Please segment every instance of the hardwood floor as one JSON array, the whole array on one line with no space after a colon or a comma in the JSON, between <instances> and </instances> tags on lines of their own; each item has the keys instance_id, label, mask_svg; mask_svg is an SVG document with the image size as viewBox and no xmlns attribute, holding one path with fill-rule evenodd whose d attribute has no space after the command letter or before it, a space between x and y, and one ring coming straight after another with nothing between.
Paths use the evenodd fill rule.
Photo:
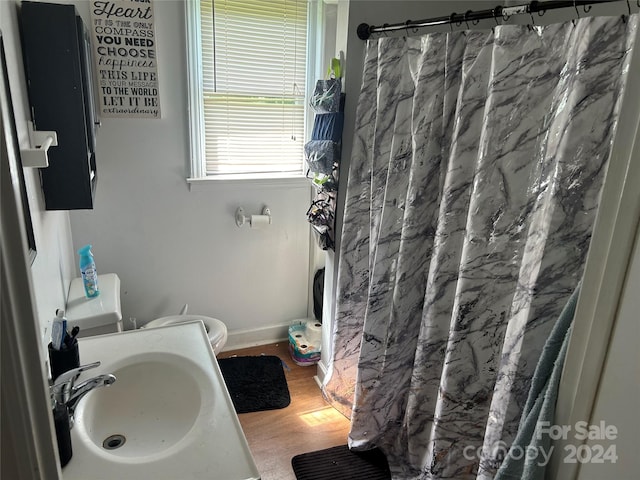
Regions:
<instances>
[{"instance_id":1,"label":"hardwood floor","mask_svg":"<svg viewBox=\"0 0 640 480\"><path fill-rule=\"evenodd\" d=\"M313 377L316 373L316 366L301 367L295 364L288 351L288 343L281 343L219 353L218 358L226 358L232 356L276 355L281 358L290 369L284 368L292 403L283 409L240 414L239 418L257 467L261 475L261 480L296 480L291 465L291 458L299 454L346 444L350 422L325 401L319 388Z\"/></svg>"}]
</instances>

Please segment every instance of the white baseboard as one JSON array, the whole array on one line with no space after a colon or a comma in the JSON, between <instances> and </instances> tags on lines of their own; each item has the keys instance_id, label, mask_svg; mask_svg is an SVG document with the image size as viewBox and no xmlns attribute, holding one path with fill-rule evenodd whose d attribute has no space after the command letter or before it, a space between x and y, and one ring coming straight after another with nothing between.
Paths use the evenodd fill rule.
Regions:
<instances>
[{"instance_id":1,"label":"white baseboard","mask_svg":"<svg viewBox=\"0 0 640 480\"><path fill-rule=\"evenodd\" d=\"M290 323L285 324L275 325L261 328L229 331L226 344L222 351L226 351L252 347L286 341L288 342L288 330Z\"/></svg>"},{"instance_id":2,"label":"white baseboard","mask_svg":"<svg viewBox=\"0 0 640 480\"><path fill-rule=\"evenodd\" d=\"M327 374L327 368L325 364L324 364L322 360L320 360L317 364L317 374L314 378L320 387L321 388L323 384Z\"/></svg>"}]
</instances>

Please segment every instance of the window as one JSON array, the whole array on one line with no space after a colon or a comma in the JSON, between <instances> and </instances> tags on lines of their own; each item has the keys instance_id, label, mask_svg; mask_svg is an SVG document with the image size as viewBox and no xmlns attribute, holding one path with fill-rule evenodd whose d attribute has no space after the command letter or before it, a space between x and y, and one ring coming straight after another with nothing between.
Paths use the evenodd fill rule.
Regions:
<instances>
[{"instance_id":1,"label":"window","mask_svg":"<svg viewBox=\"0 0 640 480\"><path fill-rule=\"evenodd\" d=\"M313 16L307 0L201 0L186 2L189 16L191 121L192 165L192 178L225 178L238 175L252 178L271 176L303 176L303 148L305 136L308 43L309 17Z\"/></svg>"}]
</instances>

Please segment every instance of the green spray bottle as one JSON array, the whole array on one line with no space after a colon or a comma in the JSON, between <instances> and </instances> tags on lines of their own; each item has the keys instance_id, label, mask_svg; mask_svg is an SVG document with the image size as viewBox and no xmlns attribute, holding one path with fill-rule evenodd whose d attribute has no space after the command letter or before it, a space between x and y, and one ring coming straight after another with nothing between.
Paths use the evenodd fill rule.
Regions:
<instances>
[{"instance_id":1,"label":"green spray bottle","mask_svg":"<svg viewBox=\"0 0 640 480\"><path fill-rule=\"evenodd\" d=\"M99 295L97 272L95 262L91 251L92 245L85 245L78 250L79 257L79 265L86 297L91 298L95 297Z\"/></svg>"}]
</instances>

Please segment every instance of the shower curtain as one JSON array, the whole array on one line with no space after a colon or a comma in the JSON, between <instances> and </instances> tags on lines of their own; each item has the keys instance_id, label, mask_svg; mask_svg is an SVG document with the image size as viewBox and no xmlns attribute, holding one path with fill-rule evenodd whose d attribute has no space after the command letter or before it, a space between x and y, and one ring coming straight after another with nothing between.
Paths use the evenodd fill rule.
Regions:
<instances>
[{"instance_id":1,"label":"shower curtain","mask_svg":"<svg viewBox=\"0 0 640 480\"><path fill-rule=\"evenodd\" d=\"M532 375L547 336L582 275L620 107L637 19L633 17L597 17L543 27L502 26L486 31L435 33L413 38L383 38L368 41L349 176L338 271L337 313L332 330L333 356L323 390L333 405L351 418L350 447L360 450L378 447L386 454L395 479L491 479L513 440Z\"/></svg>"}]
</instances>

